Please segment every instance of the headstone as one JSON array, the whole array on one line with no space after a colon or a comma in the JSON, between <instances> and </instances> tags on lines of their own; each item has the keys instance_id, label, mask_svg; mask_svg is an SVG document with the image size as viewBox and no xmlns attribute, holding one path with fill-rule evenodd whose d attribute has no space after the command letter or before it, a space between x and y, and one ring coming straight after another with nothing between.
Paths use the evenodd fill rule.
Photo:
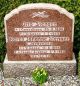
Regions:
<instances>
[{"instance_id":1,"label":"headstone","mask_svg":"<svg viewBox=\"0 0 80 86\"><path fill-rule=\"evenodd\" d=\"M72 59L73 51L73 29L74 18L73 14L69 13L63 9L58 9L58 6L54 5L53 8L51 4L51 7L45 6L43 8L37 5L33 7L27 7L30 5L26 5L24 9L23 6L22 6L17 9L13 10L10 14L6 15L5 20L6 28L7 32L6 33L7 49L7 53L9 60L68 60Z\"/></svg>"},{"instance_id":2,"label":"headstone","mask_svg":"<svg viewBox=\"0 0 80 86\"><path fill-rule=\"evenodd\" d=\"M41 3L39 4L29 4L23 5L13 10L8 14L6 15L4 19L5 25L6 40L7 48L7 53L8 61L13 63L16 64L15 60L16 61L18 61L18 63L23 62L24 65L24 61L28 62L27 64L30 65L29 62L31 62L34 64L34 61L36 61L39 63L41 60L42 62L43 63L49 61L50 64L52 60L54 64L56 61L54 60L57 60L57 64L59 62L58 60L62 61L59 64L66 62L72 61L71 63L73 63L75 62L75 58L73 62L73 43L74 27L74 15L71 13L70 13L63 8L59 7L58 5L52 4L47 4ZM39 66L41 63L37 65L34 68L37 66ZM47 67L49 66L47 65L46 65ZM14 69L14 64L13 67ZM5 65L5 62L4 63ZM65 68L66 70L66 67Z\"/></svg>"}]
</instances>

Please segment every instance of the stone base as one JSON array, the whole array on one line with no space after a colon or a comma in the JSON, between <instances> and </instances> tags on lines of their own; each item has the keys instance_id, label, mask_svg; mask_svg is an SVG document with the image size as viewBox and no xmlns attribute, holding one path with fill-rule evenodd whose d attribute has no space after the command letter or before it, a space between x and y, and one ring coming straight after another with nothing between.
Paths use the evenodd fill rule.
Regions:
<instances>
[{"instance_id":1,"label":"stone base","mask_svg":"<svg viewBox=\"0 0 80 86\"><path fill-rule=\"evenodd\" d=\"M21 76L26 77L31 77L31 74L33 70L37 67L42 67L46 68L46 69L48 72L50 76L59 76L70 75L68 76L72 75L76 75L76 61L74 57L73 56L73 60L65 61L8 61L7 58L5 60L3 65L4 67L4 76L5 78L9 78L12 77L10 78L23 77Z\"/></svg>"}]
</instances>

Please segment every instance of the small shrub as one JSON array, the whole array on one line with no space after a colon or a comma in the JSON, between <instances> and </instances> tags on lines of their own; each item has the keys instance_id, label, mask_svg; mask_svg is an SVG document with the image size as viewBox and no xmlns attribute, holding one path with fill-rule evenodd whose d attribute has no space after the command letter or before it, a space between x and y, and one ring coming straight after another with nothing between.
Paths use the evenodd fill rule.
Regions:
<instances>
[{"instance_id":1,"label":"small shrub","mask_svg":"<svg viewBox=\"0 0 80 86\"><path fill-rule=\"evenodd\" d=\"M38 68L37 66L37 68L33 70L32 75L33 80L37 83L37 85L43 86L41 85L46 82L48 78L48 72L43 68Z\"/></svg>"}]
</instances>

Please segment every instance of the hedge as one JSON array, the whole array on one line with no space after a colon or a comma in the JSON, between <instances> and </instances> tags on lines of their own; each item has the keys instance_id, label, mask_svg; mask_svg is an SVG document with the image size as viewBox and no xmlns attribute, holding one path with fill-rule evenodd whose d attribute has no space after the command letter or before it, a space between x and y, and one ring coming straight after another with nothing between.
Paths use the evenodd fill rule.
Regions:
<instances>
[{"instance_id":1,"label":"hedge","mask_svg":"<svg viewBox=\"0 0 80 86\"><path fill-rule=\"evenodd\" d=\"M60 6L65 8L66 9L70 12L74 14L75 18L75 22L74 37L74 46L73 51L75 52L76 56L77 54L80 50L80 27L79 29L80 25L80 0L0 0L0 62L3 62L5 57L6 51L5 35L4 26L4 16L12 10L17 7L23 4L32 3L51 3L60 5Z\"/></svg>"}]
</instances>

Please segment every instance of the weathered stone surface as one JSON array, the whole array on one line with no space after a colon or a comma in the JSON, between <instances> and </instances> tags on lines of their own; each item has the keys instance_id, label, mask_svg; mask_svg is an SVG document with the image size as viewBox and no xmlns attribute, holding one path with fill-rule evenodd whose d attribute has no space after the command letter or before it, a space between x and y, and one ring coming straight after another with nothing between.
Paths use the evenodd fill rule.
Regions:
<instances>
[{"instance_id":1,"label":"weathered stone surface","mask_svg":"<svg viewBox=\"0 0 80 86\"><path fill-rule=\"evenodd\" d=\"M29 76L30 77L31 76L31 72L38 66L38 67L42 67L46 68L49 73L49 75L57 76L72 75L76 75L76 61L74 57L73 60L66 61L68 60L64 61L8 61L6 58L3 65L4 67L4 77L16 77L25 76L23 77Z\"/></svg>"}]
</instances>

